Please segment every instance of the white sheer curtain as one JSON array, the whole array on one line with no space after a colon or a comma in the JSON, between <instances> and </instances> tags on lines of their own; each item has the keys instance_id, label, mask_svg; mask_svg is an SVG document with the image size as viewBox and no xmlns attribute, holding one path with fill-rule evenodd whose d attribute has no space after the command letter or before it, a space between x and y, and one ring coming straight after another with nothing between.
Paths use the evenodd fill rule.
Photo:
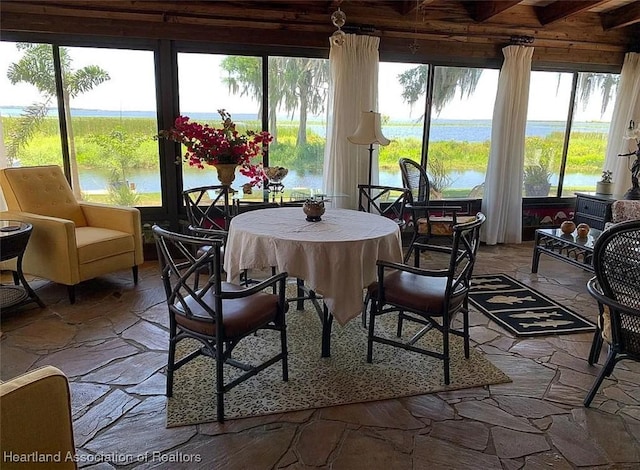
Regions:
<instances>
[{"instance_id":1,"label":"white sheer curtain","mask_svg":"<svg viewBox=\"0 0 640 470\"><path fill-rule=\"evenodd\" d=\"M327 122L327 136L324 159L323 176L325 193L335 195L332 199L335 207L356 209L357 205L357 184L367 183L369 159L368 146L361 146L350 143L347 139L356 130L361 111L377 111L377 99L379 56L378 51L379 37L347 34L343 45L339 46L332 43L329 56L331 76ZM373 181L378 182L378 173L377 150L374 150L373 171Z\"/></svg>"},{"instance_id":2,"label":"white sheer curtain","mask_svg":"<svg viewBox=\"0 0 640 470\"><path fill-rule=\"evenodd\" d=\"M491 146L481 211L488 217L483 227L482 236L483 241L490 245L501 243L522 243L522 197L525 133L528 105L531 63L534 48L522 46L507 46L502 50L505 58L499 77L497 95L493 113Z\"/></svg>"},{"instance_id":3,"label":"white sheer curtain","mask_svg":"<svg viewBox=\"0 0 640 470\"><path fill-rule=\"evenodd\" d=\"M624 140L624 134L629 125L630 120L634 120L640 126L640 53L626 53L621 72L613 114L608 137L608 142L605 160L604 169L612 171L614 186L614 194L619 196L625 193L631 186L631 174L628 167L629 162L627 158L617 156L637 150L637 146L634 141Z\"/></svg>"}]
</instances>

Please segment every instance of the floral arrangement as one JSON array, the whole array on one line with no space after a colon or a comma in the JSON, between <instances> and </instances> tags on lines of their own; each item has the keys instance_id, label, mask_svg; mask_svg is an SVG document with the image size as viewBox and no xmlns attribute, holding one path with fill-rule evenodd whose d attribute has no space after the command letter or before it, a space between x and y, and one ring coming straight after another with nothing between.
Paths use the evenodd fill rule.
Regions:
<instances>
[{"instance_id":1,"label":"floral arrangement","mask_svg":"<svg viewBox=\"0 0 640 470\"><path fill-rule=\"evenodd\" d=\"M612 181L612 171L608 170L604 170L602 173L601 182L606 183L611 183Z\"/></svg>"},{"instance_id":2,"label":"floral arrangement","mask_svg":"<svg viewBox=\"0 0 640 470\"><path fill-rule=\"evenodd\" d=\"M174 127L168 130L161 130L157 137L171 140L182 144L187 148L183 158L192 166L202 169L207 165L228 164L238 164L240 173L250 178L252 187L261 183L265 180L262 162L252 163L255 158L263 156L267 145L274 139L267 131L256 132L249 130L242 134L236 129L236 125L229 114L223 108L218 111L222 119L222 127L218 128L192 121L186 116L180 116L175 120Z\"/></svg>"}]
</instances>

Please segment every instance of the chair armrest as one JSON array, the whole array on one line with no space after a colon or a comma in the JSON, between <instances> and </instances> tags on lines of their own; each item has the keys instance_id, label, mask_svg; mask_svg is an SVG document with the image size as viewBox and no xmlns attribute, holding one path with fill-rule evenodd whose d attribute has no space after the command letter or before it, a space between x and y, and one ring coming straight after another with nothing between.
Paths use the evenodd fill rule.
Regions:
<instances>
[{"instance_id":1,"label":"chair armrest","mask_svg":"<svg viewBox=\"0 0 640 470\"><path fill-rule=\"evenodd\" d=\"M284 272L272 276L264 280L245 289L234 291L226 291L222 292L221 297L223 299L233 299L246 297L258 293L266 288L274 286L280 282L280 290L284 289L284 284L288 276L288 273Z\"/></svg>"},{"instance_id":2,"label":"chair armrest","mask_svg":"<svg viewBox=\"0 0 640 470\"><path fill-rule=\"evenodd\" d=\"M640 316L640 310L634 308L620 303L604 295L601 291L596 279L598 278L594 277L587 282L587 290L600 304L608 306L611 311L615 311L629 315Z\"/></svg>"},{"instance_id":3,"label":"chair armrest","mask_svg":"<svg viewBox=\"0 0 640 470\"><path fill-rule=\"evenodd\" d=\"M134 208L119 206L113 206L95 203L83 202L79 202L83 212L89 226L110 229L132 234L141 233L140 213L138 209Z\"/></svg>"},{"instance_id":4,"label":"chair armrest","mask_svg":"<svg viewBox=\"0 0 640 470\"><path fill-rule=\"evenodd\" d=\"M7 211L0 213L0 217L30 223L33 228L23 260L23 270L27 273L48 279L70 285L80 282L77 266L79 265L75 229L75 225L71 220L18 211ZM58 258L62 262L50 262ZM43 260L50 260L44 263Z\"/></svg>"},{"instance_id":5,"label":"chair armrest","mask_svg":"<svg viewBox=\"0 0 640 470\"><path fill-rule=\"evenodd\" d=\"M204 228L196 227L189 225L188 230L193 234L204 238L215 239L222 239L226 241L228 237L228 232L223 230L208 229Z\"/></svg>"},{"instance_id":6,"label":"chair armrest","mask_svg":"<svg viewBox=\"0 0 640 470\"><path fill-rule=\"evenodd\" d=\"M377 262L378 270L379 274L383 274L379 278L379 282L383 282L384 277L383 275L385 269L394 269L400 271L406 272L417 275L437 277L443 277L448 275L450 271L441 269L437 270L431 270L412 266L400 263L391 262L379 260Z\"/></svg>"},{"instance_id":7,"label":"chair armrest","mask_svg":"<svg viewBox=\"0 0 640 470\"><path fill-rule=\"evenodd\" d=\"M56 367L47 366L32 371L0 384L0 420L2 424L2 432L0 436L0 446L4 454L11 453L15 455L28 455L36 452L41 455L61 455L60 463L48 464L61 469L75 469L76 465L73 458L75 451L72 422L69 386L66 376ZM14 463L4 458L2 468L18 468L38 466L38 465L18 462ZM41 465L47 467L46 463Z\"/></svg>"}]
</instances>

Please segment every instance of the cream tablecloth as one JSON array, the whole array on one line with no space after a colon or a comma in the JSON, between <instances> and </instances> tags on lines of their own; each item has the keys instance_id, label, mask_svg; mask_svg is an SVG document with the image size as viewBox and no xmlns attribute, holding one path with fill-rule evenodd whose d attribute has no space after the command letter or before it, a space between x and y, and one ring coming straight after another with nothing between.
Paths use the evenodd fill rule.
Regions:
<instances>
[{"instance_id":1,"label":"cream tablecloth","mask_svg":"<svg viewBox=\"0 0 640 470\"><path fill-rule=\"evenodd\" d=\"M362 309L363 289L377 278L376 259L402 263L402 252L400 231L396 223L382 216L347 209L328 209L319 222L307 222L301 207L288 208L275 208L252 211L236 216L232 219L225 249L224 267L229 281L237 281L240 272L245 269L262 269L276 266L279 272L287 272L289 276L304 279L305 285L324 297L324 302L337 321L343 325L360 314Z\"/></svg>"}]
</instances>

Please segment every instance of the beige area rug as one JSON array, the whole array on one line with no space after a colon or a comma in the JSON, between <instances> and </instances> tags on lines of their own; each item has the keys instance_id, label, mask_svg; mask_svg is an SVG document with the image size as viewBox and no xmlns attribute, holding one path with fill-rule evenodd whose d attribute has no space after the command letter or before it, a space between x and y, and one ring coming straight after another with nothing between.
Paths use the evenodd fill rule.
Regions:
<instances>
[{"instance_id":1,"label":"beige area rug","mask_svg":"<svg viewBox=\"0 0 640 470\"><path fill-rule=\"evenodd\" d=\"M292 304L288 314L289 382L282 382L282 366L279 362L239 385L225 395L225 419L231 419L362 402L372 401L509 382L510 378L472 348L470 358L464 359L462 338L452 336L451 385L444 386L442 361L382 344L374 344L373 364L366 363L366 332L358 317L343 327L334 322L331 338L331 358L321 358L321 324L310 302L306 302L307 310L297 311ZM174 393L167 403L167 428L216 421L215 402L215 365L213 359L202 356L185 365L174 374ZM272 331L263 331L242 341L234 351L234 358L253 364L261 357L272 355L278 350L279 335ZM395 332L392 313L376 320L376 330ZM441 346L441 334L431 332L420 341L422 345ZM178 346L178 357L199 345L191 340L183 340ZM235 368L225 366L225 382L235 375ZM406 322L405 330L410 331Z\"/></svg>"}]
</instances>

